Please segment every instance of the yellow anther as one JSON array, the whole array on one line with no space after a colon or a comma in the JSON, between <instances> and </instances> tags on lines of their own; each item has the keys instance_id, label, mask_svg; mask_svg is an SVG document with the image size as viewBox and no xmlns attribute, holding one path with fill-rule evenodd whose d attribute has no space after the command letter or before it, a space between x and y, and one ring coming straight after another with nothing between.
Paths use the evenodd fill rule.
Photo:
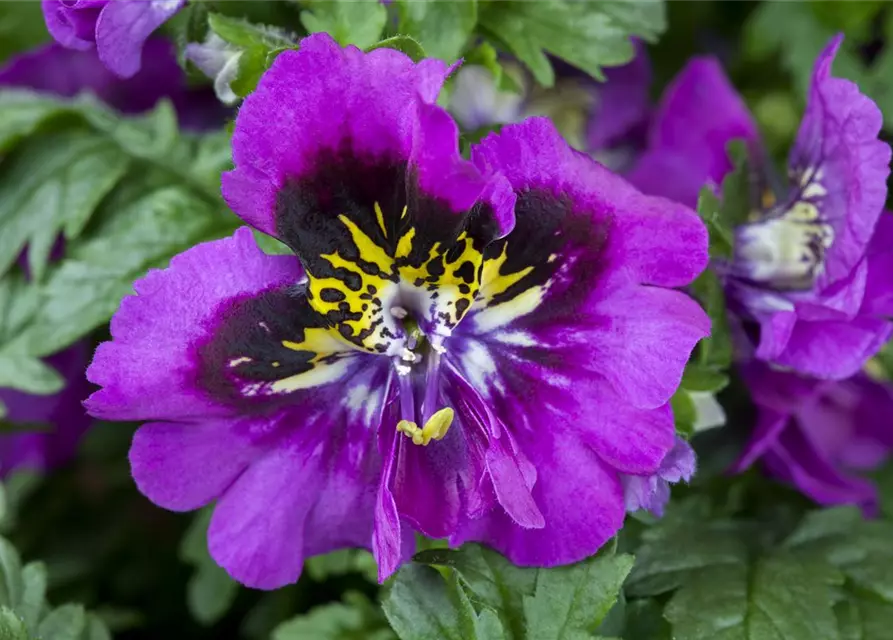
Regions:
<instances>
[{"instance_id":1,"label":"yellow anther","mask_svg":"<svg viewBox=\"0 0 893 640\"><path fill-rule=\"evenodd\" d=\"M441 440L447 433L454 417L454 412L450 407L445 407L432 415L421 430L416 423L408 420L400 420L397 425L397 431L402 433L411 438L412 442L417 445L426 446L433 440Z\"/></svg>"}]
</instances>

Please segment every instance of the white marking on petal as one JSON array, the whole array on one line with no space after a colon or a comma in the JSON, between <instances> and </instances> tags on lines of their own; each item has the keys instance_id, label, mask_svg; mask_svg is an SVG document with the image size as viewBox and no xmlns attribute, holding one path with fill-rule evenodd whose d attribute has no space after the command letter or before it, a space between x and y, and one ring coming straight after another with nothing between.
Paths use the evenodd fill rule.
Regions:
<instances>
[{"instance_id":1,"label":"white marking on petal","mask_svg":"<svg viewBox=\"0 0 893 640\"><path fill-rule=\"evenodd\" d=\"M532 312L540 305L547 291L547 287L539 286L530 288L518 295L502 303L482 308L472 318L476 332L481 333L490 332Z\"/></svg>"}]
</instances>

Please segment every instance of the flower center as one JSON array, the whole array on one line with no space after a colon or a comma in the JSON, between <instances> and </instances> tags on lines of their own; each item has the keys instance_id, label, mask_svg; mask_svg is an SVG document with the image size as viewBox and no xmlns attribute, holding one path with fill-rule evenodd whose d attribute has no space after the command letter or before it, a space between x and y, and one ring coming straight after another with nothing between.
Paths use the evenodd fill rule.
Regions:
<instances>
[{"instance_id":1,"label":"flower center","mask_svg":"<svg viewBox=\"0 0 893 640\"><path fill-rule=\"evenodd\" d=\"M821 220L818 207L812 203L800 200L782 214L757 222L743 225L736 230L735 249L735 269L738 275L757 283L769 285L778 290L810 290L823 267L825 253L835 240L832 226Z\"/></svg>"},{"instance_id":2,"label":"flower center","mask_svg":"<svg viewBox=\"0 0 893 640\"><path fill-rule=\"evenodd\" d=\"M397 375L401 417L396 429L411 439L414 444L426 446L433 440L440 440L446 435L455 414L450 407L437 407L440 387L440 371L443 351L443 337L439 335L427 336L422 332L417 321L402 306L392 306L389 312L402 326L406 336L403 349L391 358Z\"/></svg>"}]
</instances>

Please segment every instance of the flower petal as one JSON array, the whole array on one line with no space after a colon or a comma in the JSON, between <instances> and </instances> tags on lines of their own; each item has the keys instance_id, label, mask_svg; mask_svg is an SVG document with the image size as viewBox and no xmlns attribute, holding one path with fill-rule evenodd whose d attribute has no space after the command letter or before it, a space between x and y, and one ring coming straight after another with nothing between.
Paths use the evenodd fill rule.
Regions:
<instances>
[{"instance_id":1,"label":"flower petal","mask_svg":"<svg viewBox=\"0 0 893 640\"><path fill-rule=\"evenodd\" d=\"M260 452L238 429L238 425L225 421L213 420L195 424L150 423L141 427L135 434L129 455L133 477L140 491L156 504L171 511L190 511L206 505L221 495Z\"/></svg>"},{"instance_id":2,"label":"flower petal","mask_svg":"<svg viewBox=\"0 0 893 640\"><path fill-rule=\"evenodd\" d=\"M863 316L850 321L796 322L784 351L773 359L773 363L822 379L840 380L856 374L870 357L876 354L893 335L893 325L890 321Z\"/></svg>"},{"instance_id":3,"label":"flower petal","mask_svg":"<svg viewBox=\"0 0 893 640\"><path fill-rule=\"evenodd\" d=\"M143 45L152 33L185 5L186 0L156 0L148 2L116 1L107 2L99 15L96 25L96 45L100 60L117 75L123 78L133 77L140 69L143 53Z\"/></svg>"},{"instance_id":4,"label":"flower petal","mask_svg":"<svg viewBox=\"0 0 893 640\"><path fill-rule=\"evenodd\" d=\"M514 563L523 566L552 566L577 562L593 554L616 533L622 524L625 513L622 488L618 477L587 447L567 438L545 436L534 444L522 440L519 444L540 472L532 492L535 502L541 510L545 526L539 529L525 528L518 525L501 509L494 509L482 518L464 523L450 539L451 546L470 541L479 541L494 547Z\"/></svg>"},{"instance_id":5,"label":"flower petal","mask_svg":"<svg viewBox=\"0 0 893 640\"><path fill-rule=\"evenodd\" d=\"M886 212L879 219L867 255L868 270L866 285L861 313L871 315L880 315L893 318L893 214Z\"/></svg>"},{"instance_id":6,"label":"flower petal","mask_svg":"<svg viewBox=\"0 0 893 640\"><path fill-rule=\"evenodd\" d=\"M93 48L95 39L95 26L101 10L108 0L77 0L73 3L62 0L41 0L41 6L48 31L53 38L63 46L69 49L85 51Z\"/></svg>"},{"instance_id":7,"label":"flower petal","mask_svg":"<svg viewBox=\"0 0 893 640\"><path fill-rule=\"evenodd\" d=\"M704 185L720 185L724 176L733 168L726 150L727 143L735 139L744 139L754 152L758 151L759 138L756 126L743 101L729 82L717 60L710 57L692 59L675 78L665 92L653 121L647 150L627 176L632 183L647 194L664 196L692 207L696 206L699 192Z\"/></svg>"}]
</instances>

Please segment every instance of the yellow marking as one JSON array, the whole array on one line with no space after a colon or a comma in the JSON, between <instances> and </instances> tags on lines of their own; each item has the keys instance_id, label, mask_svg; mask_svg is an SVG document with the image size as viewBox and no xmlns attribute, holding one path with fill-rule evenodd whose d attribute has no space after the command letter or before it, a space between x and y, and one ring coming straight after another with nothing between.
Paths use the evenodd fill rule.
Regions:
<instances>
[{"instance_id":1,"label":"yellow marking","mask_svg":"<svg viewBox=\"0 0 893 640\"><path fill-rule=\"evenodd\" d=\"M488 260L484 262L480 288L485 305L498 295L505 292L533 271L533 267L529 266L517 272L506 274L500 273L507 259L507 242L501 254L496 258Z\"/></svg>"},{"instance_id":2,"label":"yellow marking","mask_svg":"<svg viewBox=\"0 0 893 640\"><path fill-rule=\"evenodd\" d=\"M328 354L345 351L345 345L330 328L308 328L304 330L304 339L300 342L285 340L281 342L282 346L293 351L308 351L320 354Z\"/></svg>"},{"instance_id":3,"label":"yellow marking","mask_svg":"<svg viewBox=\"0 0 893 640\"><path fill-rule=\"evenodd\" d=\"M401 219L406 217L408 211L408 207L406 206L405 205L401 213Z\"/></svg>"},{"instance_id":4,"label":"yellow marking","mask_svg":"<svg viewBox=\"0 0 893 640\"><path fill-rule=\"evenodd\" d=\"M391 272L393 265L393 260L382 247L377 244L362 231L354 222L344 215L340 215L339 219L348 229L362 259L366 261L375 264L383 273L387 273Z\"/></svg>"},{"instance_id":5,"label":"yellow marking","mask_svg":"<svg viewBox=\"0 0 893 640\"><path fill-rule=\"evenodd\" d=\"M241 364L251 362L254 360L252 358L245 356L241 356L243 357L238 357L231 360L228 363L230 367L235 367Z\"/></svg>"},{"instance_id":6,"label":"yellow marking","mask_svg":"<svg viewBox=\"0 0 893 640\"><path fill-rule=\"evenodd\" d=\"M472 317L476 328L479 332L487 332L509 323L532 312L542 303L546 290L545 286L533 286L512 298L494 305L483 307Z\"/></svg>"},{"instance_id":7,"label":"yellow marking","mask_svg":"<svg viewBox=\"0 0 893 640\"><path fill-rule=\"evenodd\" d=\"M399 239L395 254L397 258L403 258L408 256L412 249L412 244L415 233L415 229L413 226L405 233Z\"/></svg>"},{"instance_id":8,"label":"yellow marking","mask_svg":"<svg viewBox=\"0 0 893 640\"><path fill-rule=\"evenodd\" d=\"M277 368L280 366L280 362L276 361L271 362L271 364L272 367Z\"/></svg>"},{"instance_id":9,"label":"yellow marking","mask_svg":"<svg viewBox=\"0 0 893 640\"><path fill-rule=\"evenodd\" d=\"M429 419L421 430L416 423L408 420L400 420L397 425L397 430L411 438L412 442L417 445L426 446L433 440L441 440L447 433L450 427L454 417L454 412L452 408L446 407L436 411Z\"/></svg>"},{"instance_id":10,"label":"yellow marking","mask_svg":"<svg viewBox=\"0 0 893 640\"><path fill-rule=\"evenodd\" d=\"M269 388L275 393L289 393L299 390L306 389L326 384L337 380L345 375L350 364L349 359L341 359L329 364L321 365L315 364L313 369L273 382ZM318 358L323 356L314 357L314 364Z\"/></svg>"},{"instance_id":11,"label":"yellow marking","mask_svg":"<svg viewBox=\"0 0 893 640\"><path fill-rule=\"evenodd\" d=\"M771 189L764 189L761 195L761 206L765 209L769 209L776 204L776 197L774 193Z\"/></svg>"},{"instance_id":12,"label":"yellow marking","mask_svg":"<svg viewBox=\"0 0 893 640\"><path fill-rule=\"evenodd\" d=\"M376 215L377 221L384 237L387 238L387 233L384 221L383 213L380 206L378 202L374 202L374 208Z\"/></svg>"}]
</instances>

